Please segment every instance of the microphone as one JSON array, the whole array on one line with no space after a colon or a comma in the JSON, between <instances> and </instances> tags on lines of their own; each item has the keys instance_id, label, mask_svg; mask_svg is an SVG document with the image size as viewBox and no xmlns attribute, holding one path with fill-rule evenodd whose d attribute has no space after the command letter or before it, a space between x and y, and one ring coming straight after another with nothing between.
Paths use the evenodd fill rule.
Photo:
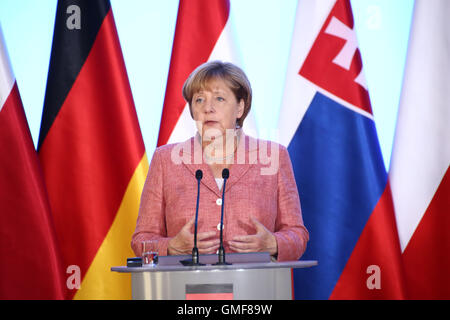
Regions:
<instances>
[{"instance_id":1,"label":"microphone","mask_svg":"<svg viewBox=\"0 0 450 320\"><path fill-rule=\"evenodd\" d=\"M218 261L215 265L231 265L231 263L227 263L225 260L225 252L223 244L223 224L224 212L225 196L225 192L226 182L229 177L229 171L226 167L222 172L222 178L224 179L222 193L222 202L221 213L220 234L220 245L218 253Z\"/></svg>"},{"instance_id":2,"label":"microphone","mask_svg":"<svg viewBox=\"0 0 450 320\"><path fill-rule=\"evenodd\" d=\"M197 190L198 190L197 194L196 211L195 215L194 234L194 246L192 250L192 259L189 259L180 261L183 265L187 266L191 266L198 265L196 266L205 265L199 263L199 254L197 246L197 239L198 217L199 201L200 195L200 182L203 176L203 173L201 169L197 170L195 174L197 181Z\"/></svg>"}]
</instances>

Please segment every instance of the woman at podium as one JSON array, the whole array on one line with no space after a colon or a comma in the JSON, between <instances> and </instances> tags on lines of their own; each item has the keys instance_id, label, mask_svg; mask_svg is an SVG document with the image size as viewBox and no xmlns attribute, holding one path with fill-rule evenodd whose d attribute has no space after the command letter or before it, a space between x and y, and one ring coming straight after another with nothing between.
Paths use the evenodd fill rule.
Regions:
<instances>
[{"instance_id":1,"label":"woman at podium","mask_svg":"<svg viewBox=\"0 0 450 320\"><path fill-rule=\"evenodd\" d=\"M243 123L251 108L252 90L246 75L240 68L230 63L215 61L200 65L185 81L182 92L197 130L196 135L183 142L158 147L154 152L142 194L136 228L132 238L131 246L137 256L141 256L141 241L156 239L159 255L172 255L191 254L193 246L197 193L199 197L197 246L200 254L216 253L219 247L222 201L224 201L223 226L223 240L225 252L268 252L279 261L298 260L305 250L309 235L303 223L298 192L289 155L285 147L273 142L254 138L245 134L242 129ZM223 179L222 173L227 167L230 176L226 179L224 200L222 196ZM202 171L199 195L196 174L198 169Z\"/></svg>"}]
</instances>

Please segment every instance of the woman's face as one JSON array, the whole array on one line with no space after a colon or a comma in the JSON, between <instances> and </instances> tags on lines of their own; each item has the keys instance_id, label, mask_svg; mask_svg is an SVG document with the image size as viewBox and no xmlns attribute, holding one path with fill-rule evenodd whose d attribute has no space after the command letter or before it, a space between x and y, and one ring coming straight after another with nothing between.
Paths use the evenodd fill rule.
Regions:
<instances>
[{"instance_id":1,"label":"woman's face","mask_svg":"<svg viewBox=\"0 0 450 320\"><path fill-rule=\"evenodd\" d=\"M205 135L218 137L218 134L225 135L227 129L236 129L236 120L242 116L244 111L244 100L238 101L233 93L225 81L221 79L213 79L208 82L207 87L193 95L191 106L194 120L195 120L199 132L204 138Z\"/></svg>"}]
</instances>

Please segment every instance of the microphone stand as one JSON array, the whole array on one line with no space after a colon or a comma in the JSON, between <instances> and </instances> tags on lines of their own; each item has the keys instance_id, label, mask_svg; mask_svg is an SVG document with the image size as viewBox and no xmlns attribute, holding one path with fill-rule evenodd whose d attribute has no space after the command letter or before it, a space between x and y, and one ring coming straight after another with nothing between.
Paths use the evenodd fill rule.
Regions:
<instances>
[{"instance_id":1,"label":"microphone stand","mask_svg":"<svg viewBox=\"0 0 450 320\"><path fill-rule=\"evenodd\" d=\"M220 245L218 253L218 262L213 265L231 265L231 263L226 262L225 257L225 252L223 244L223 228L224 210L225 196L225 192L226 182L229 177L229 171L226 167L222 172L222 178L224 179L222 195L221 219L220 230Z\"/></svg>"},{"instance_id":2,"label":"microphone stand","mask_svg":"<svg viewBox=\"0 0 450 320\"><path fill-rule=\"evenodd\" d=\"M198 217L199 201L200 193L200 182L202 178L203 174L201 170L197 170L196 172L197 186L197 196L196 211L195 216L194 237L194 246L192 250L192 259L181 260L180 263L181 263L185 266L203 266L204 264L199 263L199 254L197 246L197 239Z\"/></svg>"}]
</instances>

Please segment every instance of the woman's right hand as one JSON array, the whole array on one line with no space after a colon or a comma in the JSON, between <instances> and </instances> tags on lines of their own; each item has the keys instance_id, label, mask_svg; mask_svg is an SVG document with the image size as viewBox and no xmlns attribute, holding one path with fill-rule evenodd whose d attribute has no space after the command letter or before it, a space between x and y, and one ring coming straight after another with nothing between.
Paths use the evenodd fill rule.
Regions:
<instances>
[{"instance_id":1,"label":"woman's right hand","mask_svg":"<svg viewBox=\"0 0 450 320\"><path fill-rule=\"evenodd\" d=\"M178 234L169 241L168 246L168 254L172 255L191 254L194 243L194 234L192 231L194 226L195 218L192 218L184 225ZM217 238L217 231L211 231L207 232L197 233L197 247L200 254L211 254L215 253L218 249L220 244L220 240L218 238L212 239L215 235Z\"/></svg>"}]
</instances>

